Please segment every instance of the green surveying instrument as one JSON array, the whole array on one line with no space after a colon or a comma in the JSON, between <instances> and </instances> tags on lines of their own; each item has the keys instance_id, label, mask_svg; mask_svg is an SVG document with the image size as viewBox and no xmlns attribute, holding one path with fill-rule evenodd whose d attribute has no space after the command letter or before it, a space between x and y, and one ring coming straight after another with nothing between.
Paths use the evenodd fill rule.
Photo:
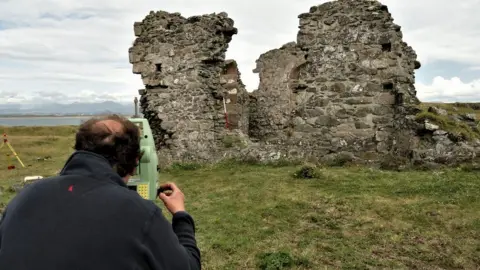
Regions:
<instances>
[{"instance_id":1,"label":"green surveying instrument","mask_svg":"<svg viewBox=\"0 0 480 270\"><path fill-rule=\"evenodd\" d=\"M140 128L141 136L140 146L143 153L143 155L136 170L136 174L131 177L126 185L130 188L128 189L134 190L139 193L140 196L148 200L155 200L157 196L158 186L158 156L157 156L155 144L151 128L147 119L141 118L138 114L138 100L135 96L135 115L131 118L129 120L134 123Z\"/></svg>"}]
</instances>

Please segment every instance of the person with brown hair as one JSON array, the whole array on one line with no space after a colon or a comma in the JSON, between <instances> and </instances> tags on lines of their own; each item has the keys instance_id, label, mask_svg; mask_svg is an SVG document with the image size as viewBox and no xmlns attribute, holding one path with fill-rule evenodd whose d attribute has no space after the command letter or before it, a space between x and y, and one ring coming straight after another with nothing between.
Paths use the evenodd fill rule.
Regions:
<instances>
[{"instance_id":1,"label":"person with brown hair","mask_svg":"<svg viewBox=\"0 0 480 270\"><path fill-rule=\"evenodd\" d=\"M162 189L170 189L171 193L161 193L159 197L173 216L171 225L163 215L161 209L152 202L141 198L136 192L129 189L126 184L135 171L141 157L140 146L140 133L138 127L127 119L116 115L111 115L103 118L93 118L83 123L76 134L74 152L69 158L58 176L45 178L26 187L8 204L0 223L0 270L60 269L173 269L201 269L201 255L195 239L195 224L193 218L185 210L183 193L173 182L162 185Z\"/></svg>"}]
</instances>

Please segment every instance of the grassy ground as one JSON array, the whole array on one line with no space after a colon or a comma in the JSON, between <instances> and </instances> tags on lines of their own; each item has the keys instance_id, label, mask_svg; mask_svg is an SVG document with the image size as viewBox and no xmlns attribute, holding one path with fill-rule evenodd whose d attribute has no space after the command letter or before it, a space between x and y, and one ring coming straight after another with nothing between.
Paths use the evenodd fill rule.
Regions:
<instances>
[{"instance_id":1,"label":"grassy ground","mask_svg":"<svg viewBox=\"0 0 480 270\"><path fill-rule=\"evenodd\" d=\"M480 103L423 103L418 106L421 111L416 117L419 121L429 120L435 124L439 125L440 128L451 133L459 135L465 139L468 140L480 139ZM468 123L465 121L457 121L458 116L464 115L471 114L475 115L476 119L475 123ZM438 115L427 110L432 106L445 110L448 115Z\"/></svg>"},{"instance_id":2,"label":"grassy ground","mask_svg":"<svg viewBox=\"0 0 480 270\"><path fill-rule=\"evenodd\" d=\"M476 118L480 120L480 103L420 103L420 108L427 110L429 107L434 106L441 109L445 109L449 114L469 114L471 113L476 114Z\"/></svg>"},{"instance_id":3,"label":"grassy ground","mask_svg":"<svg viewBox=\"0 0 480 270\"><path fill-rule=\"evenodd\" d=\"M461 170L389 172L357 167L343 168L325 168L316 170L317 179L299 179L292 176L300 167L294 165L281 167L225 163L216 166L197 168L190 166L178 166L159 175L160 182L171 181L177 182L186 195L187 209L196 220L198 241L202 252L204 269L284 269L275 265L290 265L292 269L320 269L329 268L358 269L368 268L447 269L478 269L480 265L480 178L479 172ZM0 185L5 186L1 200L5 203L15 195L7 190L26 175L51 175L60 169L72 150L74 128L9 128L10 141L27 166L10 171L6 171L5 148L0 149Z\"/></svg>"}]
</instances>

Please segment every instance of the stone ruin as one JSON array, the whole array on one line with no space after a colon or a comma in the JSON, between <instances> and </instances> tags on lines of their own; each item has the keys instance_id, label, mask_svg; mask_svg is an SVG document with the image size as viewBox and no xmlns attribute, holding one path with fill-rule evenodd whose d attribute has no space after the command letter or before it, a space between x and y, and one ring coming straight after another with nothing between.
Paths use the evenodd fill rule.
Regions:
<instances>
[{"instance_id":1,"label":"stone ruin","mask_svg":"<svg viewBox=\"0 0 480 270\"><path fill-rule=\"evenodd\" d=\"M179 13L151 12L140 22L134 23L135 42L128 52L134 75L140 73L145 89L139 90L142 113L151 123L158 149L160 164L164 166L177 162L213 162L228 158L245 158L263 161L283 158L326 162L343 159L377 163L388 155L412 159L420 143L415 126L414 116L419 101L416 96L414 71L420 67L415 51L402 40L401 27L395 24L387 6L373 0L338 0L309 8L309 12L299 15L300 25L296 41L262 54L257 61L255 72L259 74L260 82L258 89L249 94L242 83L236 61L224 59L229 43L238 31L226 13L213 14L184 18ZM225 103L228 119L224 114Z\"/></svg>"},{"instance_id":2,"label":"stone ruin","mask_svg":"<svg viewBox=\"0 0 480 270\"><path fill-rule=\"evenodd\" d=\"M168 163L172 161L208 161L218 154L227 121L224 116L223 98L226 98L230 127L248 135L248 93L240 79L240 75L235 61L225 59L225 54L233 35L238 34L233 21L225 13L184 18L178 13L171 14L163 11L150 13L141 23L135 23L134 31L137 38L129 52L130 61L133 65L133 74L141 74L145 89L139 91L142 112L149 121L153 131L161 163Z\"/></svg>"}]
</instances>

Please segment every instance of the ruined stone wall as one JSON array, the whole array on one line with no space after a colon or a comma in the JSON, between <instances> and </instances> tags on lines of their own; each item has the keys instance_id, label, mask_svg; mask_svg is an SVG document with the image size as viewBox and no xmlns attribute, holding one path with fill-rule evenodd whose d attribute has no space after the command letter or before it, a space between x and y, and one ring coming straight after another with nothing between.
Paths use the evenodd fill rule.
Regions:
<instances>
[{"instance_id":1,"label":"ruined stone wall","mask_svg":"<svg viewBox=\"0 0 480 270\"><path fill-rule=\"evenodd\" d=\"M414 69L419 67L415 53L402 39L401 28L394 23L387 7L376 1L341 0L312 7L309 12L299 15L300 27L297 38L297 44L291 43L284 47L262 55L257 64L261 81L259 89L253 95L264 99L253 110L261 111L265 102L275 104L273 110L267 105L268 111L257 115L255 126L258 130L255 135L262 138L276 130L281 130L276 137L284 140L290 136L286 144L298 146L300 141L304 150L306 156L316 155L321 156L331 153L347 152L362 157L366 154L387 153L391 148L394 141L396 107L417 103L414 85ZM291 122L292 127L287 135L281 124L286 125Z\"/></svg>"},{"instance_id":2,"label":"ruined stone wall","mask_svg":"<svg viewBox=\"0 0 480 270\"><path fill-rule=\"evenodd\" d=\"M476 146L451 139L459 137L439 127L433 130L429 122L419 122L414 71L420 67L415 51L402 40L401 27L395 24L386 6L375 0L337 0L309 8L309 12L299 15L299 29L296 41L264 53L258 58L254 72L259 74L260 82L258 89L248 94L241 80L237 64L234 60L225 60L225 54L233 35L238 34L233 21L224 13L183 18L179 13L152 12L141 22L134 23L134 31L137 38L129 52L134 74L140 74L146 89L140 90L142 112L151 124L159 151L160 166L174 162L214 162L224 158L252 158L262 161L283 158L327 162L340 160L379 163L390 157L395 159L425 160L435 162L442 159L452 161L457 154L464 160L478 156L480 141L476 140ZM224 113L224 105L228 114L228 127Z\"/></svg>"},{"instance_id":3,"label":"ruined stone wall","mask_svg":"<svg viewBox=\"0 0 480 270\"><path fill-rule=\"evenodd\" d=\"M161 163L168 163L172 161L209 160L215 152L225 126L225 121L223 111L223 101L225 86L222 82L227 64L225 60L225 53L232 38L237 32L233 21L224 13L190 17L186 19L177 13L160 12L152 12L141 21L134 24L134 32L137 37L129 51L130 62L133 66L133 73L140 74L145 88L139 91L141 95L140 101L142 112L149 121L153 129ZM243 119L242 110L237 110L236 119ZM246 99L241 96L239 105ZM238 126L245 127L239 120ZM240 93L242 88L237 88Z\"/></svg>"}]
</instances>

